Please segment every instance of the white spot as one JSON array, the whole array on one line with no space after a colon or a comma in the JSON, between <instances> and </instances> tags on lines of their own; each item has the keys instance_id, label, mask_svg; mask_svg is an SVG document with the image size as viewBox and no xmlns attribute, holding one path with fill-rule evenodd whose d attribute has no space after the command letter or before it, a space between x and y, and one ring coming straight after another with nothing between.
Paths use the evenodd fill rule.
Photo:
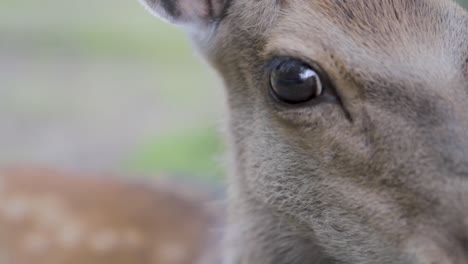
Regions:
<instances>
[{"instance_id":1,"label":"white spot","mask_svg":"<svg viewBox=\"0 0 468 264\"><path fill-rule=\"evenodd\" d=\"M75 223L67 223L60 227L60 228L57 235L57 240L60 246L64 248L69 249L76 248L79 244L81 241L83 237L83 229L79 224Z\"/></svg>"},{"instance_id":2,"label":"white spot","mask_svg":"<svg viewBox=\"0 0 468 264\"><path fill-rule=\"evenodd\" d=\"M51 195L47 195L37 199L34 206L35 212L35 216L39 224L49 227L55 228L58 225L63 222L66 217L64 215L64 210L60 199Z\"/></svg>"},{"instance_id":3,"label":"white spot","mask_svg":"<svg viewBox=\"0 0 468 264\"><path fill-rule=\"evenodd\" d=\"M15 221L20 221L25 219L30 210L30 206L27 200L27 199L20 197L14 197L4 201L3 206L4 207L0 208L6 220Z\"/></svg>"},{"instance_id":4,"label":"white spot","mask_svg":"<svg viewBox=\"0 0 468 264\"><path fill-rule=\"evenodd\" d=\"M118 237L116 233L112 230L108 229L110 230L106 230L95 233L92 237L90 242L91 244L91 248L95 251L101 253L106 253L110 251L115 248L118 244Z\"/></svg>"},{"instance_id":5,"label":"white spot","mask_svg":"<svg viewBox=\"0 0 468 264\"><path fill-rule=\"evenodd\" d=\"M38 233L34 232L36 233L30 233L25 236L23 242L23 246L26 252L33 254L37 254L44 253L48 248L50 244L50 242L44 234Z\"/></svg>"},{"instance_id":6,"label":"white spot","mask_svg":"<svg viewBox=\"0 0 468 264\"><path fill-rule=\"evenodd\" d=\"M158 263L163 263L167 264L180 263L186 260L188 252L187 253L187 249L184 245L184 244L173 242L168 242L170 243L166 243L159 245L155 248L154 257L153 257L155 262Z\"/></svg>"}]
</instances>

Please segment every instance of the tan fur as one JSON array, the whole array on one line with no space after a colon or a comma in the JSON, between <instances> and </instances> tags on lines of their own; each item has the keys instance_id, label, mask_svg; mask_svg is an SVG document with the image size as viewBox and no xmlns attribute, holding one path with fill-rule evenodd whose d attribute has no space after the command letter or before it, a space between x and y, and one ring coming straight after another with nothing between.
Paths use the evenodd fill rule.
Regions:
<instances>
[{"instance_id":1,"label":"tan fur","mask_svg":"<svg viewBox=\"0 0 468 264\"><path fill-rule=\"evenodd\" d=\"M107 264L199 264L220 263L202 252L208 247L213 250L219 222L210 197L203 188L190 187L168 180L160 180L156 182L121 179L115 177L84 174L44 169L23 168L0 170L0 264L90 264L94 263Z\"/></svg>"},{"instance_id":2,"label":"tan fur","mask_svg":"<svg viewBox=\"0 0 468 264\"><path fill-rule=\"evenodd\" d=\"M468 263L468 85L468 16L464 10L449 0L230 0L222 19L216 19L211 27L201 26L192 39L223 77L226 83L231 137L232 168L229 178L230 200L230 227L224 264L341 263L439 263L456 264ZM331 78L342 104L320 104L309 106L291 107L278 104L269 98L268 73L264 66L274 56L288 56L319 64ZM194 0L193 5L207 3Z\"/></svg>"}]
</instances>

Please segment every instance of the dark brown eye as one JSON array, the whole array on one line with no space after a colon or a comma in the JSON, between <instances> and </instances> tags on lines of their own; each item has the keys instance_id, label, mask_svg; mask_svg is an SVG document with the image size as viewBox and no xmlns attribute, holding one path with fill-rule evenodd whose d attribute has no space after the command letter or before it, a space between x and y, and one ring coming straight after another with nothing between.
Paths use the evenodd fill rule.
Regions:
<instances>
[{"instance_id":1,"label":"dark brown eye","mask_svg":"<svg viewBox=\"0 0 468 264\"><path fill-rule=\"evenodd\" d=\"M276 98L284 102L292 104L304 103L321 95L323 91L323 87L321 79L317 71L300 60L292 59L287 59L282 61L275 67L271 70L270 77L270 84L272 92Z\"/></svg>"}]
</instances>

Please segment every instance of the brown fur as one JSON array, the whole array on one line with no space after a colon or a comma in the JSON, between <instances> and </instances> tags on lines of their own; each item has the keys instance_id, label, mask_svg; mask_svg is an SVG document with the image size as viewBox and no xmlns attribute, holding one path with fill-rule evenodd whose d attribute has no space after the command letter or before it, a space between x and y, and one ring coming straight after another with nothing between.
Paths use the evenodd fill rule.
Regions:
<instances>
[{"instance_id":1,"label":"brown fur","mask_svg":"<svg viewBox=\"0 0 468 264\"><path fill-rule=\"evenodd\" d=\"M204 188L188 187L170 180L146 181L140 181L46 169L24 168L0 169L0 264L90 264L94 263L109 264L219 264L217 260L202 253L206 247L215 248L213 244L219 223L214 205Z\"/></svg>"},{"instance_id":2,"label":"brown fur","mask_svg":"<svg viewBox=\"0 0 468 264\"><path fill-rule=\"evenodd\" d=\"M196 45L225 79L231 136L232 169L229 177L230 201L230 227L224 264L322 263L468 263L468 93L468 16L464 10L449 0L230 0L221 15L208 19L199 15L190 31ZM329 74L342 104L325 103L296 107L285 106L272 101L268 93L268 72L264 66L274 56L288 56L319 64ZM161 6L161 2L185 2L189 0L145 0L153 6ZM206 1L192 0L191 5L204 5Z\"/></svg>"}]
</instances>

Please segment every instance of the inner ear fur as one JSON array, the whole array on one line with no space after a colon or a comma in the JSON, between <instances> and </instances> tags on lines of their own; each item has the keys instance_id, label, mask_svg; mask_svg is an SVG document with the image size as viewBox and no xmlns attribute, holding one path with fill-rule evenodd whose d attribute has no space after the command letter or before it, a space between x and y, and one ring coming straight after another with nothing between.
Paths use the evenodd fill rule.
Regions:
<instances>
[{"instance_id":1,"label":"inner ear fur","mask_svg":"<svg viewBox=\"0 0 468 264\"><path fill-rule=\"evenodd\" d=\"M228 0L140 0L145 7L152 13L157 16L172 23L181 25L188 24L210 24L220 19L222 16Z\"/></svg>"}]
</instances>

